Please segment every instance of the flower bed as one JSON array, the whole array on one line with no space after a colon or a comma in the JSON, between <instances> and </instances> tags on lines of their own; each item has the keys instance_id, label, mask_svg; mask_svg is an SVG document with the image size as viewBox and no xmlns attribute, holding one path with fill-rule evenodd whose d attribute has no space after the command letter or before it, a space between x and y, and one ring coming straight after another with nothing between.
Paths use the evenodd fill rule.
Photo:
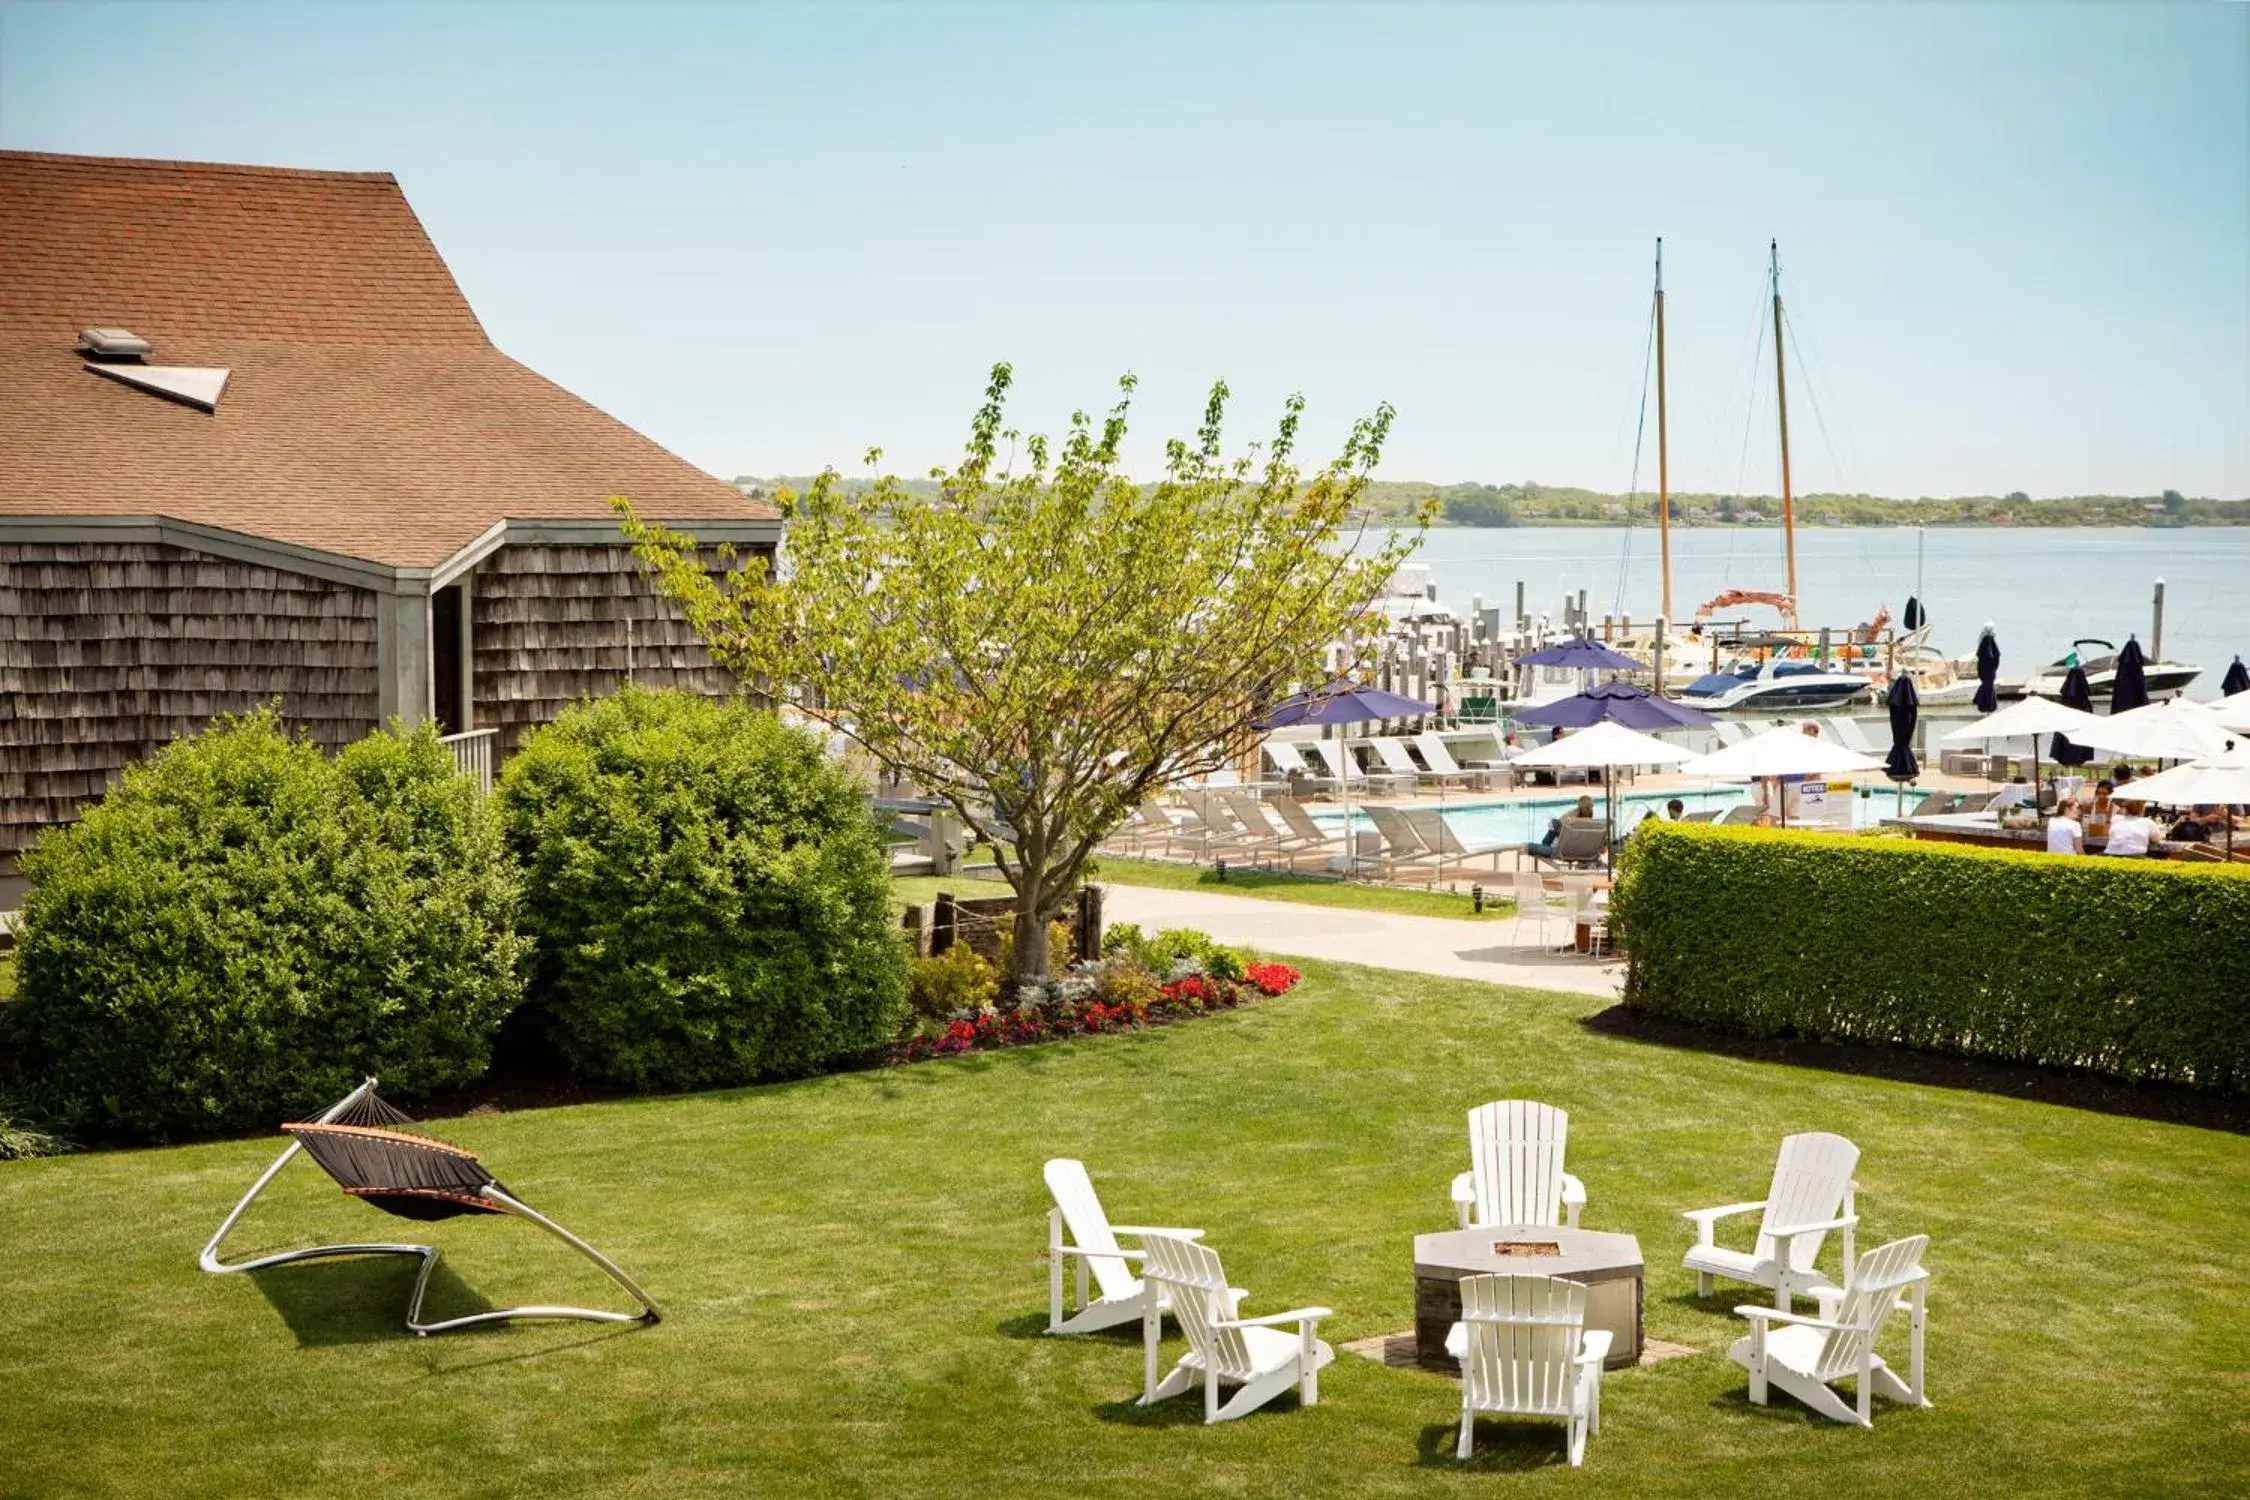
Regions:
<instances>
[{"instance_id":1,"label":"flower bed","mask_svg":"<svg viewBox=\"0 0 2250 1500\"><path fill-rule=\"evenodd\" d=\"M920 1033L893 1044L889 1060L898 1063L1166 1024L1214 1011L1228 1010L1287 992L1302 979L1298 969L1282 963L1246 963L1239 980L1192 972L1161 983L1128 960L1115 959L1089 966L1043 986L1025 986L1012 1003L952 1017L938 1034Z\"/></svg>"}]
</instances>

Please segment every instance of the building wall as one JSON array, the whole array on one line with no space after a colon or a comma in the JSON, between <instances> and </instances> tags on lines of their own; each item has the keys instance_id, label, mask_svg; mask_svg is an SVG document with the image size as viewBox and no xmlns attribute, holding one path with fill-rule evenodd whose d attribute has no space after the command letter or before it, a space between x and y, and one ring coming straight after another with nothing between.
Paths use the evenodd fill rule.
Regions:
<instances>
[{"instance_id":1,"label":"building wall","mask_svg":"<svg viewBox=\"0 0 2250 1500\"><path fill-rule=\"evenodd\" d=\"M121 767L205 726L215 714L241 712L279 698L284 718L330 749L366 735L377 722L376 595L363 589L157 543L0 544L0 871L46 827L71 820L82 802L102 793Z\"/></svg>"},{"instance_id":2,"label":"building wall","mask_svg":"<svg viewBox=\"0 0 2250 1500\"><path fill-rule=\"evenodd\" d=\"M505 546L477 566L470 591L473 724L498 731L495 748L502 757L513 751L528 728L548 721L581 697L607 695L628 679L649 687L678 687L721 697L733 691L737 680L709 656L674 606L660 597L623 545L518 545Z\"/></svg>"}]
</instances>

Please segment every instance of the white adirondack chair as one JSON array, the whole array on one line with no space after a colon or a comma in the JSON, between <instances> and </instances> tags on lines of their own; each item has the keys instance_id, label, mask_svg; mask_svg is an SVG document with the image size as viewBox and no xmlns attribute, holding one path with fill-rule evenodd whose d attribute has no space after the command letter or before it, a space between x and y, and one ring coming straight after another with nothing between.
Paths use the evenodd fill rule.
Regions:
<instances>
[{"instance_id":1,"label":"white adirondack chair","mask_svg":"<svg viewBox=\"0 0 2250 1500\"><path fill-rule=\"evenodd\" d=\"M1684 1257L1684 1268L1698 1273L1698 1295L1710 1296L1715 1276L1775 1290L1777 1308L1789 1309L1794 1296L1811 1294L1835 1285L1815 1268L1828 1231L1841 1230L1843 1271L1848 1279L1853 1266L1857 1184L1852 1177L1860 1154L1854 1142L1833 1133L1809 1132L1784 1138L1766 1199L1689 1211L1682 1215L1697 1226L1698 1242ZM1763 1211L1753 1250L1746 1252L1716 1245L1713 1233L1718 1219Z\"/></svg>"},{"instance_id":2,"label":"white adirondack chair","mask_svg":"<svg viewBox=\"0 0 2250 1500\"><path fill-rule=\"evenodd\" d=\"M1083 1333L1134 1321L1150 1311L1160 1318L1165 1305L1129 1264L1145 1260L1145 1250L1121 1248L1117 1235L1141 1238L1158 1233L1189 1241L1201 1237L1202 1230L1110 1224L1081 1161L1059 1157L1046 1162L1043 1175L1055 1203L1049 1214L1050 1333ZM1065 1261L1076 1261L1076 1313L1070 1313L1065 1300ZM1102 1295L1090 1300L1089 1274Z\"/></svg>"},{"instance_id":3,"label":"white adirondack chair","mask_svg":"<svg viewBox=\"0 0 2250 1500\"><path fill-rule=\"evenodd\" d=\"M1316 1336L1319 1321L1334 1314L1326 1307L1305 1307L1257 1318L1238 1318L1241 1291L1228 1287L1218 1255L1207 1246L1160 1232L1145 1236L1145 1279L1160 1289L1190 1347L1160 1383L1157 1377L1162 1315L1153 1301L1144 1311L1144 1406L1177 1396L1202 1380L1206 1424L1240 1418L1294 1384L1300 1387L1303 1406L1317 1404L1319 1371L1333 1361L1334 1351ZM1231 1399L1221 1402L1222 1385L1237 1387ZM1295 1334L1282 1332L1282 1325L1295 1325Z\"/></svg>"},{"instance_id":4,"label":"white adirondack chair","mask_svg":"<svg viewBox=\"0 0 2250 1500\"><path fill-rule=\"evenodd\" d=\"M1450 1193L1460 1228L1495 1225L1566 1225L1576 1229L1587 1196L1582 1181L1563 1170L1567 1137L1568 1114L1549 1105L1518 1099L1483 1104L1468 1113L1472 1169L1455 1177Z\"/></svg>"},{"instance_id":5,"label":"white adirondack chair","mask_svg":"<svg viewBox=\"0 0 2250 1500\"><path fill-rule=\"evenodd\" d=\"M1845 1288L1817 1293L1822 1315L1816 1318L1750 1304L1735 1310L1750 1320L1752 1332L1729 1348L1729 1358L1749 1371L1751 1401L1766 1405L1770 1385L1777 1385L1815 1411L1836 1421L1871 1426L1873 1394L1918 1407L1930 1406L1924 1390L1925 1291L1929 1273L1919 1265L1929 1237L1920 1234L1881 1246L1860 1259L1849 1274ZM1910 1317L1910 1379L1903 1382L1875 1351L1876 1340L1891 1311L1904 1306ZM1848 1377L1856 1382L1856 1407L1847 1407L1832 1384Z\"/></svg>"},{"instance_id":6,"label":"white adirondack chair","mask_svg":"<svg viewBox=\"0 0 2250 1500\"><path fill-rule=\"evenodd\" d=\"M1461 1363L1462 1411L1457 1458L1471 1456L1477 1412L1561 1418L1566 1424L1568 1462L1575 1467L1582 1463L1587 1438L1599 1430L1601 1372L1613 1340L1609 1330L1583 1330L1587 1290L1581 1283L1545 1276L1476 1275L1460 1281L1463 1317L1449 1332L1445 1348Z\"/></svg>"}]
</instances>

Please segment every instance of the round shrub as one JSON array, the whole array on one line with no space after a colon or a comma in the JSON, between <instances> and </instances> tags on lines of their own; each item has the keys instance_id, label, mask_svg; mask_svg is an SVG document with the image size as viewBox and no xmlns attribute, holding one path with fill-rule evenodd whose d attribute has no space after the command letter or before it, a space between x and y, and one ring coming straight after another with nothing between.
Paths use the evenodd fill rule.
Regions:
<instances>
[{"instance_id":1,"label":"round shrub","mask_svg":"<svg viewBox=\"0 0 2250 1500\"><path fill-rule=\"evenodd\" d=\"M308 741L287 735L272 709L217 721L135 766L77 824L50 831L22 861L29 880L15 1002L7 1008L27 1092L48 1116L95 1135L162 1136L272 1125L332 1102L369 1073L406 1095L457 1085L483 1073L498 1023L521 1000L525 941L515 932L520 889L492 810L428 727L410 734L379 733L329 758Z\"/></svg>"},{"instance_id":2,"label":"round shrub","mask_svg":"<svg viewBox=\"0 0 2250 1500\"><path fill-rule=\"evenodd\" d=\"M745 706L629 686L611 698L581 704L529 737L509 765L499 795L510 841L526 872L528 920L539 942L534 1001L565 1060L581 1075L649 1088L694 1088L807 1071L838 1055L870 1051L890 1041L904 1013L908 954L890 900L887 844L859 786L809 736Z\"/></svg>"}]
</instances>

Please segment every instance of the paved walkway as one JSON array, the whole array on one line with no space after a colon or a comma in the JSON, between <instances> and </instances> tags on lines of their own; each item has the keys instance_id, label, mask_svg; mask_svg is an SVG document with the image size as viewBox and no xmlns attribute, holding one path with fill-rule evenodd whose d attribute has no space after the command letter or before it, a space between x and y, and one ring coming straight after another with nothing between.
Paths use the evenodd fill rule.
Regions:
<instances>
[{"instance_id":1,"label":"paved walkway","mask_svg":"<svg viewBox=\"0 0 2250 1500\"><path fill-rule=\"evenodd\" d=\"M1202 930L1220 942L1269 952L1594 996L1617 996L1622 990L1625 968L1622 960L1599 961L1546 951L1541 937L1512 919L1479 922L1403 915L1111 883L1104 887L1104 921L1138 923L1145 931L1184 927Z\"/></svg>"}]
</instances>

